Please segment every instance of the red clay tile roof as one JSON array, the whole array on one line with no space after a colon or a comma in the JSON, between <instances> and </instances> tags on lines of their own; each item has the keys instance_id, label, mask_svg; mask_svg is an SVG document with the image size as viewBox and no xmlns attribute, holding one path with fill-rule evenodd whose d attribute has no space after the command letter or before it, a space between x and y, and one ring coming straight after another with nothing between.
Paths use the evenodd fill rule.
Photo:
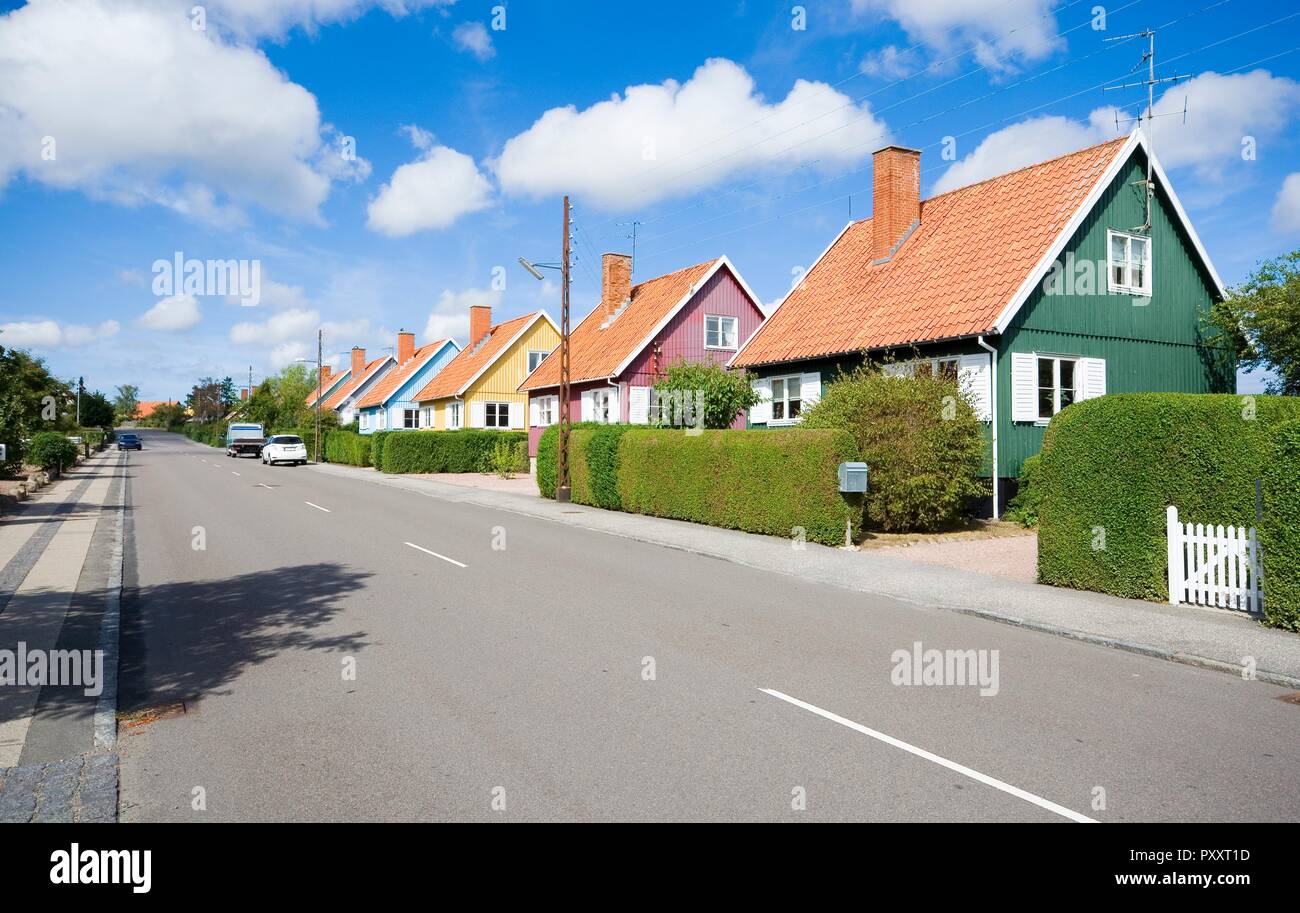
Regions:
<instances>
[{"instance_id":1,"label":"red clay tile roof","mask_svg":"<svg viewBox=\"0 0 1300 913\"><path fill-rule=\"evenodd\" d=\"M609 326L603 326L606 317L600 305L570 332L570 361L571 383L611 377L623 362L641 348L649 335L683 298L719 261L711 260L639 284L632 288L630 301ZM560 385L559 356L545 359L520 387L521 391Z\"/></svg>"},{"instance_id":2,"label":"red clay tile roof","mask_svg":"<svg viewBox=\"0 0 1300 913\"><path fill-rule=\"evenodd\" d=\"M336 409L361 386L383 365L391 360L391 356L386 355L367 364L360 377L351 378L341 387L326 397L322 404L322 409Z\"/></svg>"},{"instance_id":3,"label":"red clay tile roof","mask_svg":"<svg viewBox=\"0 0 1300 913\"><path fill-rule=\"evenodd\" d=\"M350 374L350 367L325 379L324 383L312 388L305 398L306 404L310 407L315 405L318 390L322 391L322 395L327 397L336 389L335 385L339 383L341 379Z\"/></svg>"},{"instance_id":4,"label":"red clay tile roof","mask_svg":"<svg viewBox=\"0 0 1300 913\"><path fill-rule=\"evenodd\" d=\"M920 224L887 264L872 264L872 220L852 223L731 363L737 367L770 364L987 333L1128 140L1123 137L922 201Z\"/></svg>"},{"instance_id":5,"label":"red clay tile roof","mask_svg":"<svg viewBox=\"0 0 1300 913\"><path fill-rule=\"evenodd\" d=\"M413 398L417 402L421 402L458 395L464 386L484 368L494 362L497 357L504 353L513 339L542 312L534 312L491 327L484 341L474 340L462 351L422 390Z\"/></svg>"},{"instance_id":6,"label":"red clay tile roof","mask_svg":"<svg viewBox=\"0 0 1300 913\"><path fill-rule=\"evenodd\" d=\"M443 339L426 345L416 350L412 358L405 363L396 367L375 384L357 404L357 409L363 409L381 406L389 397L396 390L422 368L431 357L451 340Z\"/></svg>"}]
</instances>

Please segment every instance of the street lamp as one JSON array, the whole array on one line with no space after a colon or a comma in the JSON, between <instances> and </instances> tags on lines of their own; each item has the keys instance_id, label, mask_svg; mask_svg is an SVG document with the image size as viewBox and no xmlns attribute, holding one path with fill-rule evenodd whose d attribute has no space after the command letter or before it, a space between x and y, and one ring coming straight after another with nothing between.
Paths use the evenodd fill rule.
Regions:
<instances>
[{"instance_id":1,"label":"street lamp","mask_svg":"<svg viewBox=\"0 0 1300 913\"><path fill-rule=\"evenodd\" d=\"M560 436L557 463L556 502L567 503L572 499L569 472L569 445L571 425L570 405L570 230L572 223L570 201L566 195L563 201L563 250L561 263L533 263L522 257L518 258L520 265L537 280L543 280L542 269L559 270L562 274L561 330L560 361L561 371L560 396Z\"/></svg>"}]
</instances>

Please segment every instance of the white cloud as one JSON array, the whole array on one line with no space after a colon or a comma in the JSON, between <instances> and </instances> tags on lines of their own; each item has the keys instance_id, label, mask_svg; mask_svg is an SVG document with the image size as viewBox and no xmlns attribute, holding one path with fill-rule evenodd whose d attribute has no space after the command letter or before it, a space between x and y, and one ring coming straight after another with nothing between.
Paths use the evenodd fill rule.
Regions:
<instances>
[{"instance_id":1,"label":"white cloud","mask_svg":"<svg viewBox=\"0 0 1300 913\"><path fill-rule=\"evenodd\" d=\"M188 329L201 322L201 313L198 301L191 295L181 294L162 299L138 319L139 324L146 328L166 332L180 332Z\"/></svg>"},{"instance_id":2,"label":"white cloud","mask_svg":"<svg viewBox=\"0 0 1300 913\"><path fill-rule=\"evenodd\" d=\"M321 26L352 21L373 9L381 8L397 18L430 7L451 6L456 0L205 0L209 26L227 30L243 38L282 37L295 27L301 27L310 34L316 32ZM191 0L182 0L187 12L193 5Z\"/></svg>"},{"instance_id":3,"label":"white cloud","mask_svg":"<svg viewBox=\"0 0 1300 913\"><path fill-rule=\"evenodd\" d=\"M280 310L297 309L305 309L309 307L309 302L302 287L289 285L268 279L263 276L259 283L260 296L258 300L261 305ZM226 296L225 301L228 305L243 306L243 298L239 293Z\"/></svg>"},{"instance_id":4,"label":"white cloud","mask_svg":"<svg viewBox=\"0 0 1300 913\"><path fill-rule=\"evenodd\" d=\"M538 198L573 191L606 208L628 208L688 194L747 170L796 165L819 159L829 167L860 161L886 141L887 129L865 103L855 106L850 98L823 83L798 80L782 102L767 104L744 68L726 59L712 59L703 64L686 83L669 82L634 86L584 110L571 106L547 110L529 129L508 141L494 166L503 190Z\"/></svg>"},{"instance_id":5,"label":"white cloud","mask_svg":"<svg viewBox=\"0 0 1300 913\"><path fill-rule=\"evenodd\" d=\"M472 158L445 146L429 149L418 161L401 165L368 206L368 228L392 237L403 237L422 230L447 228L462 216L490 207L492 200L492 185L480 172Z\"/></svg>"},{"instance_id":6,"label":"white cloud","mask_svg":"<svg viewBox=\"0 0 1300 913\"><path fill-rule=\"evenodd\" d=\"M1052 12L1053 0L906 0L851 0L854 12L880 14L897 21L911 38L946 56L972 49L975 61L996 73L1015 69L1019 63L1039 60L1065 45Z\"/></svg>"},{"instance_id":7,"label":"white cloud","mask_svg":"<svg viewBox=\"0 0 1300 913\"><path fill-rule=\"evenodd\" d=\"M107 320L96 326L77 324L61 325L53 319L29 322L17 322L0 324L0 345L13 348L34 348L41 349L84 346L99 340L111 338L119 332L120 326L117 321Z\"/></svg>"},{"instance_id":8,"label":"white cloud","mask_svg":"<svg viewBox=\"0 0 1300 913\"><path fill-rule=\"evenodd\" d=\"M1168 169L1191 168L1202 181L1219 180L1229 168L1243 166L1243 139L1252 136L1257 143L1276 138L1300 106L1300 83L1259 70L1226 76L1209 71L1169 89L1155 103L1156 120L1150 131L1159 161ZM940 193L1061 155L1116 136L1116 108L1106 107L1093 110L1085 123L1060 116L1040 116L1008 126L985 137L970 154L955 163L938 179L933 190ZM1119 113L1121 127L1139 112ZM1185 103L1188 109L1187 123L1181 121Z\"/></svg>"},{"instance_id":9,"label":"white cloud","mask_svg":"<svg viewBox=\"0 0 1300 913\"><path fill-rule=\"evenodd\" d=\"M265 321L257 322L250 321L235 324L230 331L230 340L237 345L274 345L314 335L320 324L320 314L315 310L295 308L275 314Z\"/></svg>"},{"instance_id":10,"label":"white cloud","mask_svg":"<svg viewBox=\"0 0 1300 913\"><path fill-rule=\"evenodd\" d=\"M93 197L127 205L155 203L200 220L228 227L240 224L245 206L255 205L285 217L315 221L334 179L364 176L368 166L361 160L344 160L328 143L332 128L322 125L314 95L286 78L259 50L224 43L216 29L194 30L185 12L173 6L119 0L48 0L0 16L0 189L17 174L52 187L82 191Z\"/></svg>"},{"instance_id":11,"label":"white cloud","mask_svg":"<svg viewBox=\"0 0 1300 913\"><path fill-rule=\"evenodd\" d=\"M424 330L423 340L431 341L443 338L452 338L463 341L468 340L469 324L469 307L474 306L498 307L502 296L500 291L485 289L469 289L458 292L444 290L428 318Z\"/></svg>"},{"instance_id":12,"label":"white cloud","mask_svg":"<svg viewBox=\"0 0 1300 913\"><path fill-rule=\"evenodd\" d=\"M452 35L454 43L460 50L472 53L481 63L490 59L496 54L490 34L482 22L468 21L462 23L455 28Z\"/></svg>"},{"instance_id":13,"label":"white cloud","mask_svg":"<svg viewBox=\"0 0 1300 913\"><path fill-rule=\"evenodd\" d=\"M302 342L296 341L291 341L275 347L268 356L268 361L272 371L277 372L292 363L306 359L315 360L315 349Z\"/></svg>"},{"instance_id":14,"label":"white cloud","mask_svg":"<svg viewBox=\"0 0 1300 913\"><path fill-rule=\"evenodd\" d=\"M1278 232L1289 235L1294 234L1300 235L1300 171L1286 176L1272 211L1272 224Z\"/></svg>"},{"instance_id":15,"label":"white cloud","mask_svg":"<svg viewBox=\"0 0 1300 913\"><path fill-rule=\"evenodd\" d=\"M920 64L915 51L911 49L901 49L895 45L888 45L876 51L872 52L860 62L859 68L862 73L891 80L901 79L920 69Z\"/></svg>"},{"instance_id":16,"label":"white cloud","mask_svg":"<svg viewBox=\"0 0 1300 913\"><path fill-rule=\"evenodd\" d=\"M399 131L407 136L412 145L418 150L427 151L435 145L435 137L431 132L415 124L408 124L400 126Z\"/></svg>"},{"instance_id":17,"label":"white cloud","mask_svg":"<svg viewBox=\"0 0 1300 913\"><path fill-rule=\"evenodd\" d=\"M984 138L972 152L949 167L934 185L932 192L937 194L974 183L1095 144L1116 135L1111 109L1099 109L1086 124L1061 116L1043 116L1020 122L995 132Z\"/></svg>"}]
</instances>

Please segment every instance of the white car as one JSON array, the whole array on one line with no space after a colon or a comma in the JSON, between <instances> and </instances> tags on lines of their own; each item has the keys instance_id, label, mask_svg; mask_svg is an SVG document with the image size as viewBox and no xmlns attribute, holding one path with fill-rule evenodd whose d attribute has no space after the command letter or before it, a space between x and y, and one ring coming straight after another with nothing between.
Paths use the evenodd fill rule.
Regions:
<instances>
[{"instance_id":1,"label":"white car","mask_svg":"<svg viewBox=\"0 0 1300 913\"><path fill-rule=\"evenodd\" d=\"M261 453L262 462L267 465L274 465L278 463L288 463L296 465L304 465L309 461L306 446L300 437L287 435L272 436L264 446Z\"/></svg>"}]
</instances>

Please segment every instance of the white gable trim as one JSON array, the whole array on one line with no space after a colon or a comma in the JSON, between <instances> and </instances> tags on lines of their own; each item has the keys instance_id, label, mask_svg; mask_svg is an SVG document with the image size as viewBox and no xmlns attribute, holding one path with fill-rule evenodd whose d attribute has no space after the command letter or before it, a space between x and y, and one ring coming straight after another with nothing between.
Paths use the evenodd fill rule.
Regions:
<instances>
[{"instance_id":1,"label":"white gable trim","mask_svg":"<svg viewBox=\"0 0 1300 913\"><path fill-rule=\"evenodd\" d=\"M766 320L766 316L758 298L726 255L718 258L704 276L694 284L690 288L677 303L641 341L618 366L611 377L621 376L641 352L645 350L659 334L723 267L726 267L753 305Z\"/></svg>"},{"instance_id":2,"label":"white gable trim","mask_svg":"<svg viewBox=\"0 0 1300 913\"><path fill-rule=\"evenodd\" d=\"M1189 219L1163 168L1154 154L1144 133L1138 128L1133 131L1124 145L1040 261L1029 274L1000 314L994 326L994 331L999 334L1005 333L1013 319L1054 264L1077 231L1137 149L1141 148L1151 160L1159 185L1168 197L1181 224L1206 268L1216 289L1222 297L1227 298L1227 291Z\"/></svg>"},{"instance_id":3,"label":"white gable trim","mask_svg":"<svg viewBox=\"0 0 1300 913\"><path fill-rule=\"evenodd\" d=\"M808 271L804 273L799 282L792 286L773 309L771 313L767 314L764 321L732 358L727 361L727 367L731 367L736 360L743 354L750 343L762 330L766 322L771 319L788 299L805 281L847 232L856 222L850 220L816 259Z\"/></svg>"},{"instance_id":4,"label":"white gable trim","mask_svg":"<svg viewBox=\"0 0 1300 913\"><path fill-rule=\"evenodd\" d=\"M412 371L411 376L408 380L412 379L428 366L429 362L438 357L445 351L448 346L452 346L459 352L461 346L452 339L448 339L444 344L428 356ZM403 384L399 384L390 393L380 405L384 408L389 407L394 401Z\"/></svg>"},{"instance_id":5,"label":"white gable trim","mask_svg":"<svg viewBox=\"0 0 1300 913\"><path fill-rule=\"evenodd\" d=\"M391 369L396 366L396 360L394 356L388 355L368 373L362 375L362 379L358 386L335 407L334 411L338 412L355 406L370 388Z\"/></svg>"},{"instance_id":6,"label":"white gable trim","mask_svg":"<svg viewBox=\"0 0 1300 913\"><path fill-rule=\"evenodd\" d=\"M539 310L533 316L516 334L461 387L450 395L458 398L464 396L468 390L472 386L506 353L528 332L535 326L538 321L544 319L557 333L561 332L554 321L545 310ZM447 399L447 395L436 399Z\"/></svg>"}]
</instances>

